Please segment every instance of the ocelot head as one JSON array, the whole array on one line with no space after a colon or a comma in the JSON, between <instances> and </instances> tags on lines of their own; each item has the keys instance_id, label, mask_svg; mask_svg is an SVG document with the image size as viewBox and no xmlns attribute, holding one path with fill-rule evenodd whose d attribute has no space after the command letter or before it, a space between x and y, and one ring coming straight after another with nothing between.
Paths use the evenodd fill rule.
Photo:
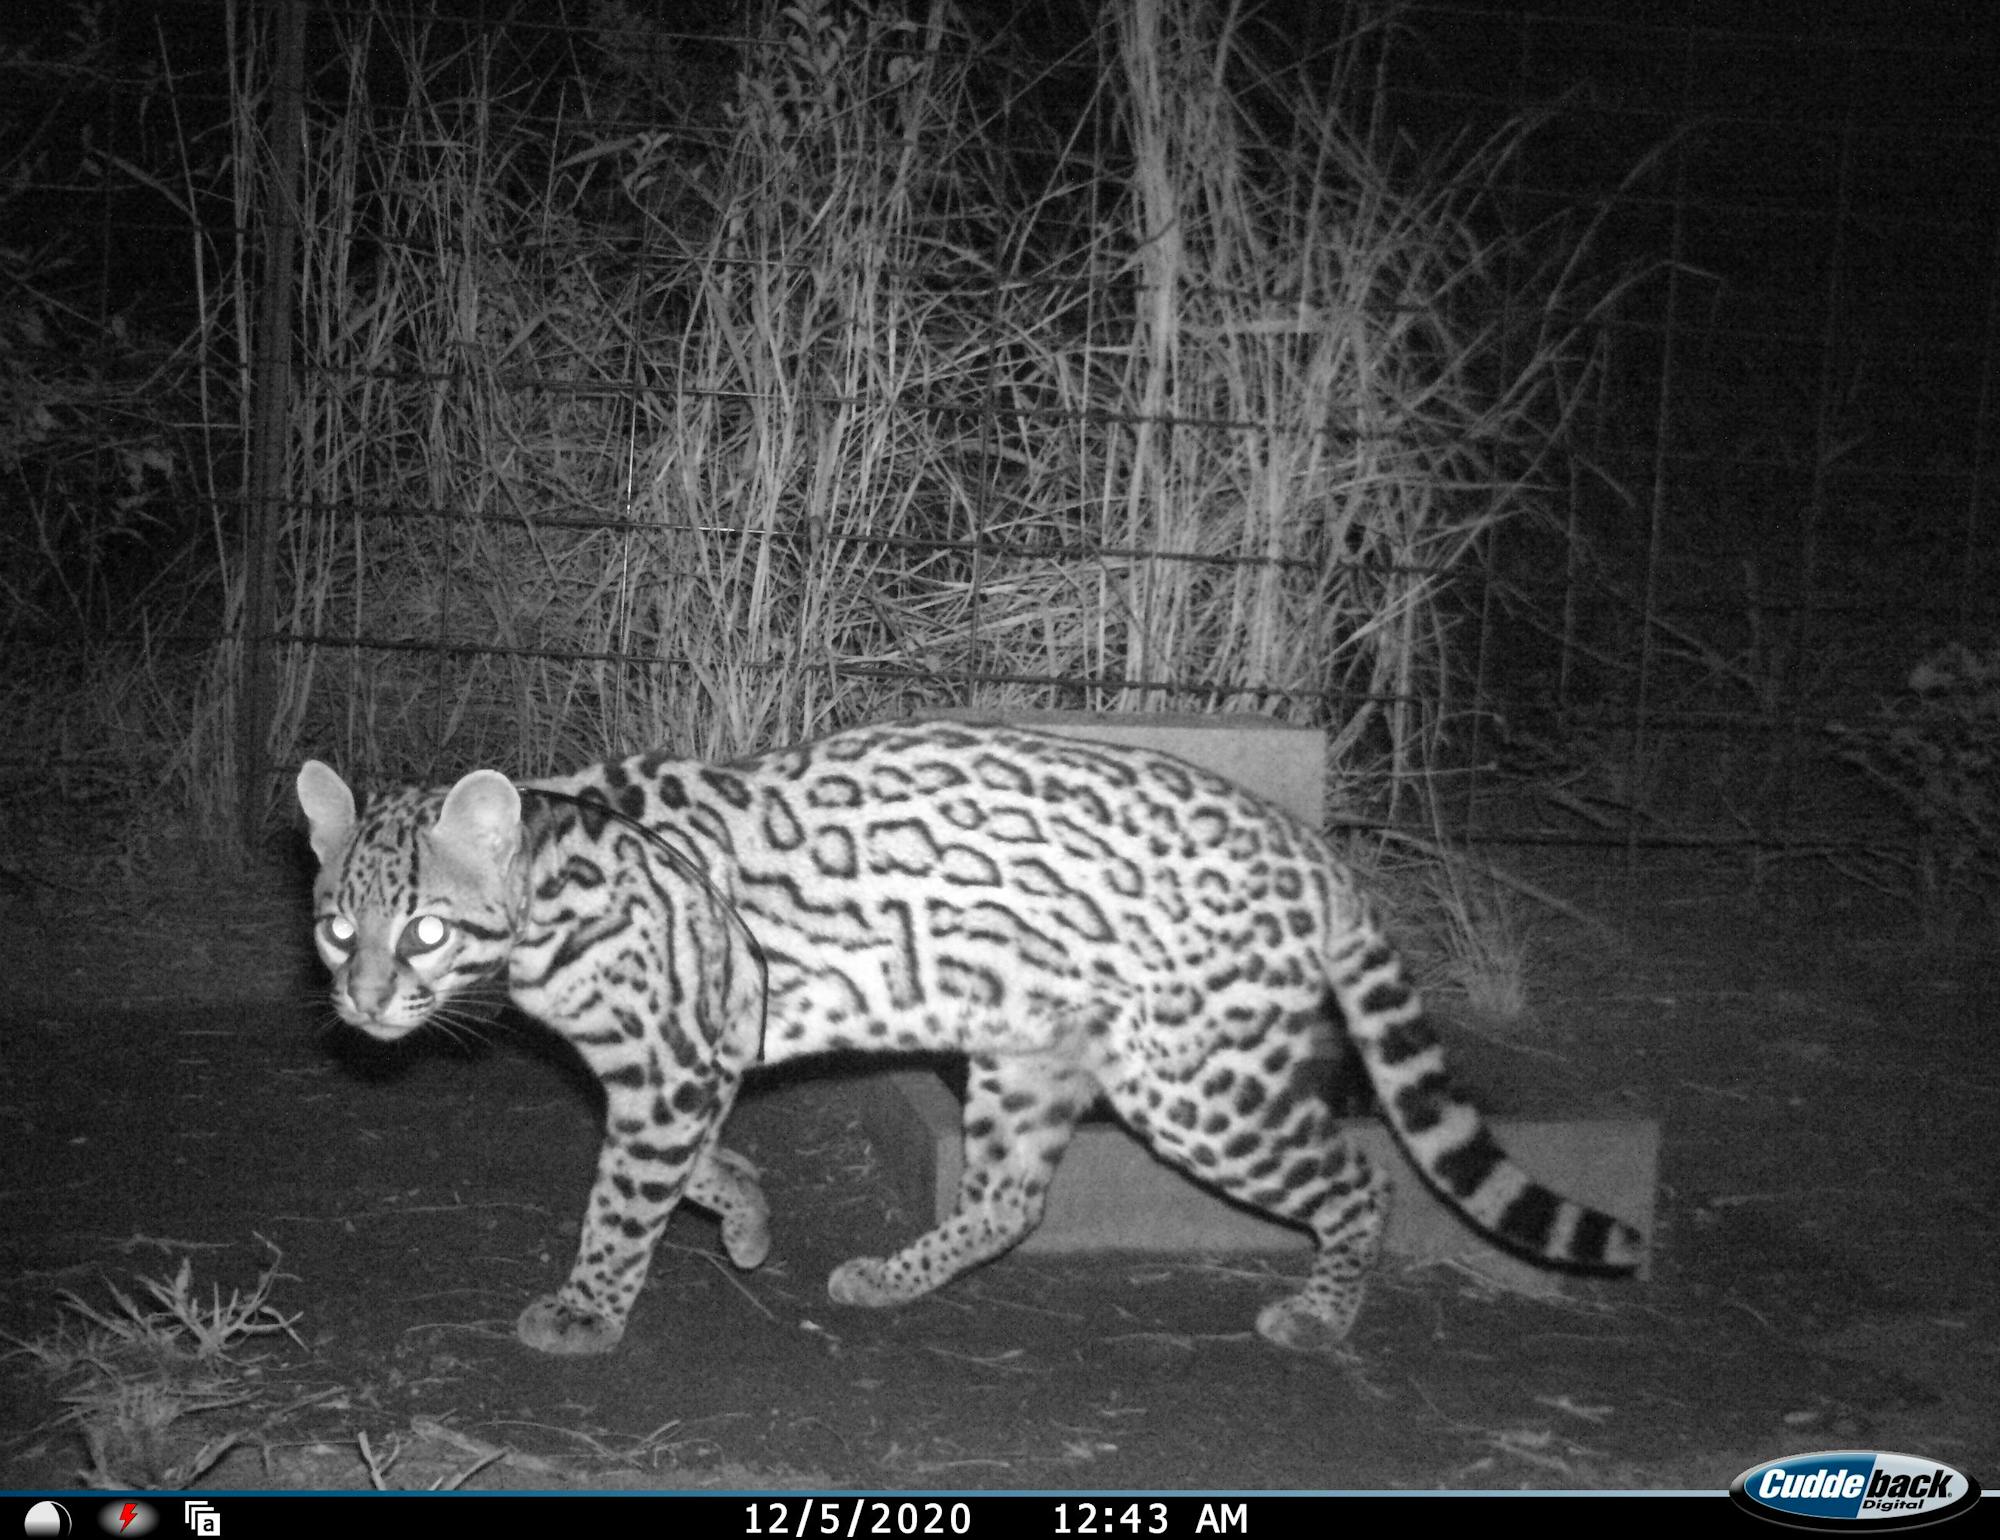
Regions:
<instances>
[{"instance_id":1,"label":"ocelot head","mask_svg":"<svg viewBox=\"0 0 2000 1540\"><path fill-rule=\"evenodd\" d=\"M316 760L305 763L297 780L298 797L310 823L310 840L321 867L314 887L316 948L332 974L334 1008L344 1021L384 1041L400 1038L438 1015L452 1000L505 968L514 933L520 878L513 868L521 837L521 802L515 787L498 771L474 771L448 790L406 789L375 796L359 816L351 790L331 768Z\"/></svg>"}]
</instances>

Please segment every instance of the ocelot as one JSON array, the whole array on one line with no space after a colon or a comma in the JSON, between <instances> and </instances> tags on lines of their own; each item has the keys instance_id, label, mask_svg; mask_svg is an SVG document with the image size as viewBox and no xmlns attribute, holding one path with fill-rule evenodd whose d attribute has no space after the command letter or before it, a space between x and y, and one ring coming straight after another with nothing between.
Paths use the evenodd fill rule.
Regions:
<instances>
[{"instance_id":1,"label":"ocelot","mask_svg":"<svg viewBox=\"0 0 2000 1540\"><path fill-rule=\"evenodd\" d=\"M1451 1082L1418 998L1351 876L1319 834L1234 785L1164 753L957 721L870 726L729 764L647 754L518 787L496 770L476 770L449 788L392 790L357 808L335 771L309 760L296 783L319 863L315 934L341 1018L382 1040L407 1035L482 981L502 979L514 1003L570 1040L606 1089L607 1124L576 1261L561 1291L530 1303L516 1326L522 1341L547 1353L602 1353L619 1342L668 1215L683 1196L717 1213L732 1262L754 1268L769 1251L768 1210L753 1167L718 1139L745 1070L824 1050L952 1050L968 1056L963 1175L955 1214L889 1258L854 1257L829 1275L832 1300L865 1307L909 1302L1009 1248L1032 1230L1074 1125L1099 1097L1160 1155L1221 1192L1310 1231L1318 1248L1302 1290L1261 1310L1258 1331L1290 1349L1328 1349L1348 1335L1386 1222L1385 1178L1338 1131L1320 1083L1338 1023L1359 1051L1387 1122L1430 1184L1477 1226L1532 1261L1606 1275L1633 1271L1642 1241L1627 1224L1550 1192L1513 1164Z\"/></svg>"}]
</instances>

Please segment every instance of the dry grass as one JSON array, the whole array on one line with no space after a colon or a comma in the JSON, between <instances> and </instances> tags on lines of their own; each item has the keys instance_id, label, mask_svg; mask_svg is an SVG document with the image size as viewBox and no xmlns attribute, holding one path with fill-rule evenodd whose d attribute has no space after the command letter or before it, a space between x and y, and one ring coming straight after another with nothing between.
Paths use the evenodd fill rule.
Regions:
<instances>
[{"instance_id":1,"label":"dry grass","mask_svg":"<svg viewBox=\"0 0 2000 1540\"><path fill-rule=\"evenodd\" d=\"M337 47L307 104L296 375L289 408L277 626L287 646L266 746L280 768L317 753L358 779L449 776L481 762L530 776L645 744L711 757L935 706L1254 711L1325 727L1345 817L1415 820L1461 716L1451 586L1492 530L1534 513L1583 377L1575 241L1508 230L1493 198L1529 125L1422 160L1380 128L1372 72L1387 33L1359 23L1325 57L1279 68L1239 13L1186 0L1126 0L1059 66L972 33L942 5L918 16L820 0L766 7L751 44L666 45L645 13L605 0L558 69L507 28L464 34L382 4L321 17ZM0 548L0 589L48 640L0 688L24 752L0 780L0 898L37 997L62 998L116 956L150 994L238 990L267 954L259 994L291 989L291 957L201 896L274 883L238 846L240 642L191 651L165 639L244 625L240 489L249 484L251 329L272 186L266 10L229 3L225 131L178 130L180 169L122 167L184 223L193 288L186 336L146 334L118 391L74 364L89 340L46 325L64 304L11 247L0 264L25 301L0 321L18 413L0 431L0 477L30 516ZM1508 1008L1522 971L1504 910L1440 872L1466 986ZM184 527L129 587L104 580L171 508ZM186 67L163 42L160 122L177 122ZM267 836L290 820L280 775L267 788ZM83 641L116 613L117 645Z\"/></svg>"},{"instance_id":2,"label":"dry grass","mask_svg":"<svg viewBox=\"0 0 2000 1540\"><path fill-rule=\"evenodd\" d=\"M1053 86L935 9L922 20L809 0L770 14L728 89L691 108L639 15L605 5L562 101L501 32L461 39L373 8L328 17L353 68L346 97L308 106L301 285L304 353L291 419L281 632L366 644L290 646L269 747L279 765L316 752L361 775L437 775L483 761L533 775L643 743L714 756L938 705L1254 710L1328 726L1337 758L1389 801L1415 795L1454 711L1446 587L1487 531L1533 507L1580 368L1567 277L1573 246L1511 238L1485 207L1521 132L1421 163L1373 125L1368 67L1381 34L1360 27L1309 69L1272 69L1237 14L1172 0L1117 6ZM236 655L219 650L185 725L187 762L214 767L199 804L225 803ZM236 197L246 225L265 203L271 158L257 131L268 85L247 61L237 82ZM240 303L216 306L218 357L234 346Z\"/></svg>"},{"instance_id":3,"label":"dry grass","mask_svg":"<svg viewBox=\"0 0 2000 1540\"><path fill-rule=\"evenodd\" d=\"M278 1279L276 1255L248 1295L233 1289L226 1301L215 1287L204 1302L193 1284L191 1262L184 1258L172 1279L140 1278L144 1300L106 1281L112 1303L107 1309L65 1289L59 1298L66 1317L53 1335L29 1341L9 1339L50 1378L66 1408L52 1426L74 1428L84 1443L89 1464L78 1475L83 1484L100 1489L167 1489L187 1487L220 1462L244 1435L241 1427L209 1438L190 1438L180 1424L202 1414L245 1406L257 1397L242 1375L244 1350L259 1338L283 1334L302 1348L293 1324L269 1302Z\"/></svg>"}]
</instances>

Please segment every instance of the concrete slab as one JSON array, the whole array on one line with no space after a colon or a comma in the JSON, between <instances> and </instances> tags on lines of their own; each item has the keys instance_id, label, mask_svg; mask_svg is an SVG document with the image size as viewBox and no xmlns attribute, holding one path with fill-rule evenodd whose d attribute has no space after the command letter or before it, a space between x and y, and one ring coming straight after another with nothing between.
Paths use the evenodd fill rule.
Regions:
<instances>
[{"instance_id":1,"label":"concrete slab","mask_svg":"<svg viewBox=\"0 0 2000 1540\"><path fill-rule=\"evenodd\" d=\"M1112 1251L1167 1253L1307 1251L1307 1234L1234 1204L1164 1163L1114 1121L1090 1121L1078 1130L1052 1185L1042 1226L1020 1248L1030 1254ZM1540 1179L1653 1235L1660 1129L1651 1120L1502 1120L1493 1123L1501 1143ZM940 1222L952 1213L962 1166L961 1105L935 1074L903 1070L875 1078L869 1129L913 1212ZM1525 1293L1555 1292L1562 1276L1531 1266L1496 1248L1428 1188L1382 1122L1357 1118L1342 1125L1395 1183L1395 1203L1386 1243L1391 1254L1417 1261L1460 1261Z\"/></svg>"}]
</instances>

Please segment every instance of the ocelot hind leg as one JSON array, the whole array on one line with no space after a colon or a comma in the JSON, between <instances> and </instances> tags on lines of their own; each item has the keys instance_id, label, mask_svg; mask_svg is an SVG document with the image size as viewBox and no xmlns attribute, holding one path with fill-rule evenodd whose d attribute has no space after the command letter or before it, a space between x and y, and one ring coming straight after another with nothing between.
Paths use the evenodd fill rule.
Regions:
<instances>
[{"instance_id":1,"label":"ocelot hind leg","mask_svg":"<svg viewBox=\"0 0 2000 1540\"><path fill-rule=\"evenodd\" d=\"M686 1195L721 1214L725 1247L738 1266L754 1266L768 1250L768 1211L750 1163L716 1144L717 1131L735 1097L735 1078L720 1076L705 1087L695 1078L682 1078L671 1100L650 1087L647 1073L636 1071L606 1080L606 1129L575 1262L560 1291L532 1302L516 1321L519 1340L540 1351L569 1357L609 1352L621 1339L660 1235L676 1203Z\"/></svg>"},{"instance_id":2,"label":"ocelot hind leg","mask_svg":"<svg viewBox=\"0 0 2000 1540\"><path fill-rule=\"evenodd\" d=\"M964 1121L964 1162L954 1215L889 1258L857 1257L844 1262L829 1275L828 1294L838 1304L885 1307L927 1294L962 1272L1011 1248L1040 1223L1049 1182L1078 1120L1097 1095L1090 1075L1067 1060L1048 1056L1020 1057L974 1056L970 1059Z\"/></svg>"},{"instance_id":3,"label":"ocelot hind leg","mask_svg":"<svg viewBox=\"0 0 2000 1540\"><path fill-rule=\"evenodd\" d=\"M722 1244L733 1265L742 1270L754 1269L764 1261L770 1249L769 1209L755 1165L743 1156L715 1142L702 1153L683 1190L683 1198L715 1213L720 1221Z\"/></svg>"},{"instance_id":4,"label":"ocelot hind leg","mask_svg":"<svg viewBox=\"0 0 2000 1540\"><path fill-rule=\"evenodd\" d=\"M1345 1341L1362 1303L1369 1274L1378 1260L1391 1194L1386 1178L1338 1128L1315 1059L1300 1057L1276 1086L1267 1085L1249 1056L1214 1057L1184 1081L1159 1079L1144 1087L1114 1088L1113 1102L1161 1155L1227 1196L1312 1231L1318 1250L1301 1290L1263 1308L1256 1319L1257 1331L1271 1342L1299 1351L1329 1351ZM1187 1102L1190 1086L1215 1086L1225 1075L1229 1090L1199 1102L1196 1120L1163 1118L1159 1110Z\"/></svg>"},{"instance_id":5,"label":"ocelot hind leg","mask_svg":"<svg viewBox=\"0 0 2000 1540\"><path fill-rule=\"evenodd\" d=\"M1267 1182L1217 1183L1225 1192L1249 1200L1277 1216L1303 1224L1313 1232L1318 1250L1301 1291L1264 1307L1255 1319L1258 1332L1276 1344L1299 1351L1330 1351L1345 1342L1364 1299L1368 1278L1379 1258L1392 1194L1386 1177L1360 1149L1337 1129L1331 1110L1314 1107L1305 1135L1284 1171L1301 1174L1299 1187L1273 1192Z\"/></svg>"}]
</instances>

